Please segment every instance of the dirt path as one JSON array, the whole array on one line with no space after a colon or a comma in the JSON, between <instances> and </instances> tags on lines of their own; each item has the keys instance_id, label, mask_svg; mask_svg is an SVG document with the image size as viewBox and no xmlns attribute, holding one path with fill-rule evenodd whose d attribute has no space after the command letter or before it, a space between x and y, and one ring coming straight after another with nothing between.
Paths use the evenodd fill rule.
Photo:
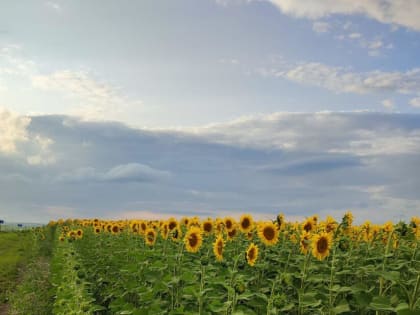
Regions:
<instances>
[{"instance_id":1,"label":"dirt path","mask_svg":"<svg viewBox=\"0 0 420 315\"><path fill-rule=\"evenodd\" d=\"M7 315L8 313L8 304L4 304L0 305L0 315Z\"/></svg>"}]
</instances>

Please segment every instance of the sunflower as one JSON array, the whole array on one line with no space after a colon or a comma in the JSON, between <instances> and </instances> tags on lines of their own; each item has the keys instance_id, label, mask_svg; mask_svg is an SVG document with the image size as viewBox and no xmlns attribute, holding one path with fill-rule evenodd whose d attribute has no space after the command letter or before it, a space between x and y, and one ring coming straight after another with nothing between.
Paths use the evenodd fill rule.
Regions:
<instances>
[{"instance_id":1,"label":"sunflower","mask_svg":"<svg viewBox=\"0 0 420 315\"><path fill-rule=\"evenodd\" d=\"M155 244L156 240L156 231L154 229L150 228L148 228L145 233L145 241L147 245L152 246Z\"/></svg>"},{"instance_id":2,"label":"sunflower","mask_svg":"<svg viewBox=\"0 0 420 315\"><path fill-rule=\"evenodd\" d=\"M140 234L144 234L147 229L147 223L145 221L141 221L139 224L139 232Z\"/></svg>"},{"instance_id":3,"label":"sunflower","mask_svg":"<svg viewBox=\"0 0 420 315\"><path fill-rule=\"evenodd\" d=\"M246 257L247 261L250 266L254 266L256 261L258 257L258 246L253 243L251 243L248 248L246 252Z\"/></svg>"},{"instance_id":4,"label":"sunflower","mask_svg":"<svg viewBox=\"0 0 420 315\"><path fill-rule=\"evenodd\" d=\"M215 223L215 232L218 234L222 233L224 224L224 221L220 218L216 218Z\"/></svg>"},{"instance_id":5,"label":"sunflower","mask_svg":"<svg viewBox=\"0 0 420 315\"><path fill-rule=\"evenodd\" d=\"M113 224L111 228L111 233L115 235L116 233L117 235L120 231L120 229L119 225L115 224Z\"/></svg>"},{"instance_id":6,"label":"sunflower","mask_svg":"<svg viewBox=\"0 0 420 315\"><path fill-rule=\"evenodd\" d=\"M139 231L139 224L136 222L132 222L130 225L130 227L133 233L137 234Z\"/></svg>"},{"instance_id":7,"label":"sunflower","mask_svg":"<svg viewBox=\"0 0 420 315\"><path fill-rule=\"evenodd\" d=\"M354 217L352 213L352 212L349 211L345 213L342 219L342 223L344 228L346 229L350 227L352 225Z\"/></svg>"},{"instance_id":8,"label":"sunflower","mask_svg":"<svg viewBox=\"0 0 420 315\"><path fill-rule=\"evenodd\" d=\"M162 238L166 240L168 236L169 232L169 228L167 223L164 223L161 227L160 231L161 233Z\"/></svg>"},{"instance_id":9,"label":"sunflower","mask_svg":"<svg viewBox=\"0 0 420 315\"><path fill-rule=\"evenodd\" d=\"M251 215L245 214L241 216L239 225L240 229L243 233L247 233L251 231L253 226L253 219Z\"/></svg>"},{"instance_id":10,"label":"sunflower","mask_svg":"<svg viewBox=\"0 0 420 315\"><path fill-rule=\"evenodd\" d=\"M302 229L306 232L310 233L313 229L314 230L316 224L313 220L313 218L308 218L302 225Z\"/></svg>"},{"instance_id":11,"label":"sunflower","mask_svg":"<svg viewBox=\"0 0 420 315\"><path fill-rule=\"evenodd\" d=\"M251 232L248 232L246 235L246 237L250 242L253 238L254 234L251 230Z\"/></svg>"},{"instance_id":12,"label":"sunflower","mask_svg":"<svg viewBox=\"0 0 420 315\"><path fill-rule=\"evenodd\" d=\"M217 260L220 261L223 259L223 252L224 246L225 244L222 236L220 235L219 235L213 244L213 251Z\"/></svg>"},{"instance_id":13,"label":"sunflower","mask_svg":"<svg viewBox=\"0 0 420 315\"><path fill-rule=\"evenodd\" d=\"M176 242L178 242L182 237L182 231L179 227L177 228L172 231L171 232L171 239Z\"/></svg>"},{"instance_id":14,"label":"sunflower","mask_svg":"<svg viewBox=\"0 0 420 315\"><path fill-rule=\"evenodd\" d=\"M323 227L324 225L325 232L329 233L336 230L337 226L337 222L331 216L327 216L327 217L324 223L323 221Z\"/></svg>"},{"instance_id":15,"label":"sunflower","mask_svg":"<svg viewBox=\"0 0 420 315\"><path fill-rule=\"evenodd\" d=\"M275 224L271 222L265 222L261 223L258 229L258 235L261 240L264 244L268 246L275 245L278 241L279 232Z\"/></svg>"},{"instance_id":16,"label":"sunflower","mask_svg":"<svg viewBox=\"0 0 420 315\"><path fill-rule=\"evenodd\" d=\"M100 234L101 232L101 228L97 226L94 228L94 233L96 234Z\"/></svg>"},{"instance_id":17,"label":"sunflower","mask_svg":"<svg viewBox=\"0 0 420 315\"><path fill-rule=\"evenodd\" d=\"M226 217L224 220L224 222L225 226L228 231L234 227L235 221L234 219L230 217Z\"/></svg>"},{"instance_id":18,"label":"sunflower","mask_svg":"<svg viewBox=\"0 0 420 315\"><path fill-rule=\"evenodd\" d=\"M61 235L59 238L59 240L60 242L64 242L65 241L65 237Z\"/></svg>"},{"instance_id":19,"label":"sunflower","mask_svg":"<svg viewBox=\"0 0 420 315\"><path fill-rule=\"evenodd\" d=\"M83 237L83 230L79 229L77 230L76 231L76 236L79 240L80 239Z\"/></svg>"},{"instance_id":20,"label":"sunflower","mask_svg":"<svg viewBox=\"0 0 420 315\"><path fill-rule=\"evenodd\" d=\"M212 233L213 229L213 223L212 219L208 218L207 220L203 221L201 226L204 233L207 234L207 235Z\"/></svg>"},{"instance_id":21,"label":"sunflower","mask_svg":"<svg viewBox=\"0 0 420 315\"><path fill-rule=\"evenodd\" d=\"M280 230L284 227L285 222L284 215L285 214L281 213L277 215L276 220L279 231Z\"/></svg>"},{"instance_id":22,"label":"sunflower","mask_svg":"<svg viewBox=\"0 0 420 315\"><path fill-rule=\"evenodd\" d=\"M237 229L235 224L231 229L227 231L228 240L233 240L237 234Z\"/></svg>"},{"instance_id":23,"label":"sunflower","mask_svg":"<svg viewBox=\"0 0 420 315\"><path fill-rule=\"evenodd\" d=\"M181 219L181 223L186 226L188 226L189 222L190 219L188 217L184 217Z\"/></svg>"},{"instance_id":24,"label":"sunflower","mask_svg":"<svg viewBox=\"0 0 420 315\"><path fill-rule=\"evenodd\" d=\"M73 231L69 231L67 234L67 238L68 237L71 239L75 239L77 235L75 231L71 230Z\"/></svg>"},{"instance_id":25,"label":"sunflower","mask_svg":"<svg viewBox=\"0 0 420 315\"><path fill-rule=\"evenodd\" d=\"M187 232L184 239L185 245L188 252L194 253L198 251L202 244L202 232L200 228L196 227L191 227Z\"/></svg>"},{"instance_id":26,"label":"sunflower","mask_svg":"<svg viewBox=\"0 0 420 315\"><path fill-rule=\"evenodd\" d=\"M173 218L169 218L167 222L169 230L171 231L178 227L178 222L175 218L171 217Z\"/></svg>"},{"instance_id":27,"label":"sunflower","mask_svg":"<svg viewBox=\"0 0 420 315\"><path fill-rule=\"evenodd\" d=\"M307 254L309 248L310 242L310 233L303 231L303 232L300 237L300 249L303 254Z\"/></svg>"},{"instance_id":28,"label":"sunflower","mask_svg":"<svg viewBox=\"0 0 420 315\"><path fill-rule=\"evenodd\" d=\"M332 243L332 235L328 233L324 232L319 233L321 234L317 234L312 237L312 255L318 259L318 260L322 260L329 255L329 253Z\"/></svg>"}]
</instances>

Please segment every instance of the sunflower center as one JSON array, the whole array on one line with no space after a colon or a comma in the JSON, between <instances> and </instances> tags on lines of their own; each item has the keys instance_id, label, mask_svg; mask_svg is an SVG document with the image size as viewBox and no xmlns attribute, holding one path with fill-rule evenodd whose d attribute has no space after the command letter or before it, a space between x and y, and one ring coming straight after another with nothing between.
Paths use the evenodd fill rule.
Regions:
<instances>
[{"instance_id":1,"label":"sunflower center","mask_svg":"<svg viewBox=\"0 0 420 315\"><path fill-rule=\"evenodd\" d=\"M217 251L219 255L222 255L223 249L223 242L221 241L219 241L217 245Z\"/></svg>"},{"instance_id":2,"label":"sunflower center","mask_svg":"<svg viewBox=\"0 0 420 315\"><path fill-rule=\"evenodd\" d=\"M248 218L244 218L242 221L242 228L247 229L250 225L250 220Z\"/></svg>"},{"instance_id":3,"label":"sunflower center","mask_svg":"<svg viewBox=\"0 0 420 315\"><path fill-rule=\"evenodd\" d=\"M322 237L318 240L317 245L317 249L319 253L325 253L327 251L328 247L328 240L324 237Z\"/></svg>"},{"instance_id":4,"label":"sunflower center","mask_svg":"<svg viewBox=\"0 0 420 315\"><path fill-rule=\"evenodd\" d=\"M117 226L113 226L112 229L113 232L116 233L120 230L119 229Z\"/></svg>"},{"instance_id":5,"label":"sunflower center","mask_svg":"<svg viewBox=\"0 0 420 315\"><path fill-rule=\"evenodd\" d=\"M255 257L255 248L251 248L248 253L248 256L249 260L253 260Z\"/></svg>"},{"instance_id":6,"label":"sunflower center","mask_svg":"<svg viewBox=\"0 0 420 315\"><path fill-rule=\"evenodd\" d=\"M195 234L191 234L189 238L188 239L190 246L193 248L197 245L198 241L197 235Z\"/></svg>"},{"instance_id":7,"label":"sunflower center","mask_svg":"<svg viewBox=\"0 0 420 315\"><path fill-rule=\"evenodd\" d=\"M265 229L264 227L263 233L264 237L268 240L270 240L274 239L275 235L275 231L270 227L266 227Z\"/></svg>"},{"instance_id":8,"label":"sunflower center","mask_svg":"<svg viewBox=\"0 0 420 315\"><path fill-rule=\"evenodd\" d=\"M154 238L154 233L150 232L147 234L147 237L148 241L153 242Z\"/></svg>"},{"instance_id":9,"label":"sunflower center","mask_svg":"<svg viewBox=\"0 0 420 315\"><path fill-rule=\"evenodd\" d=\"M236 234L236 229L231 229L233 230L229 231L228 232L229 237L231 237L231 238L235 236Z\"/></svg>"},{"instance_id":10,"label":"sunflower center","mask_svg":"<svg viewBox=\"0 0 420 315\"><path fill-rule=\"evenodd\" d=\"M176 227L177 223L175 222L170 222L169 225L169 229L172 230Z\"/></svg>"},{"instance_id":11,"label":"sunflower center","mask_svg":"<svg viewBox=\"0 0 420 315\"><path fill-rule=\"evenodd\" d=\"M307 222L304 226L304 230L307 232L311 231L312 229L312 224L309 222Z\"/></svg>"},{"instance_id":12,"label":"sunflower center","mask_svg":"<svg viewBox=\"0 0 420 315\"><path fill-rule=\"evenodd\" d=\"M204 230L207 232L211 232L212 228L212 227L211 223L207 222L204 224Z\"/></svg>"},{"instance_id":13,"label":"sunflower center","mask_svg":"<svg viewBox=\"0 0 420 315\"><path fill-rule=\"evenodd\" d=\"M231 229L232 227L232 223L229 219L227 222L226 220L226 225L227 229Z\"/></svg>"}]
</instances>

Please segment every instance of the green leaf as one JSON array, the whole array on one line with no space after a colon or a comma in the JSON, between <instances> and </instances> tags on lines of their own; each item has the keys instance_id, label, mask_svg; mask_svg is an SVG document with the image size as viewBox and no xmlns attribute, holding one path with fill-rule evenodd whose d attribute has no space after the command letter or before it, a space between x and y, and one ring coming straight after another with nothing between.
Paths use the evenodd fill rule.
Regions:
<instances>
[{"instance_id":1,"label":"green leaf","mask_svg":"<svg viewBox=\"0 0 420 315\"><path fill-rule=\"evenodd\" d=\"M334 314L340 314L345 312L349 312L350 310L350 308L346 300L341 300L339 304L333 309Z\"/></svg>"},{"instance_id":2,"label":"green leaf","mask_svg":"<svg viewBox=\"0 0 420 315\"><path fill-rule=\"evenodd\" d=\"M315 307L321 304L321 301L315 298L313 293L307 293L303 295L302 294L301 301L303 307Z\"/></svg>"},{"instance_id":3,"label":"green leaf","mask_svg":"<svg viewBox=\"0 0 420 315\"><path fill-rule=\"evenodd\" d=\"M392 307L391 303L389 299L389 298L381 296L375 296L370 304L370 308L374 310L390 311L394 311L394 307Z\"/></svg>"}]
</instances>

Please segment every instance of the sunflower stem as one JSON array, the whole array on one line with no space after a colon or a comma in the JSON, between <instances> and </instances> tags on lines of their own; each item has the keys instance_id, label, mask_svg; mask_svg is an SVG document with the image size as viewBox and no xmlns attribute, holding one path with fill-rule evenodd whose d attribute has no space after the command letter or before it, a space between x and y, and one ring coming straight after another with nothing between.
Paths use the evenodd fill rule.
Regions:
<instances>
[{"instance_id":1,"label":"sunflower stem","mask_svg":"<svg viewBox=\"0 0 420 315\"><path fill-rule=\"evenodd\" d=\"M299 304L298 309L298 313L299 315L304 314L303 312L303 308L301 304L301 298L304 292L304 287L306 276L307 269L310 261L311 255L310 251L308 251L305 258L303 271L302 274L301 280L301 284L300 288L298 292L298 302Z\"/></svg>"},{"instance_id":2,"label":"sunflower stem","mask_svg":"<svg viewBox=\"0 0 420 315\"><path fill-rule=\"evenodd\" d=\"M329 290L329 302L330 314L334 314L333 309L333 300L332 289L334 281L335 262L335 256L336 246L334 246L333 249L331 257L330 277Z\"/></svg>"}]
</instances>

